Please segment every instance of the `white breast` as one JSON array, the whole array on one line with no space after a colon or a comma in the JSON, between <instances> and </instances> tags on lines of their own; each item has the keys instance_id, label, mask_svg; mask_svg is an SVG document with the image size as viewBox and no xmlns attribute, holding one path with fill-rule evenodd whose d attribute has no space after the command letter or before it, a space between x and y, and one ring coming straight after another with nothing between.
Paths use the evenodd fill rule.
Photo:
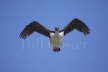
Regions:
<instances>
[{"instance_id":1,"label":"white breast","mask_svg":"<svg viewBox=\"0 0 108 72\"><path fill-rule=\"evenodd\" d=\"M56 32L58 33L50 33L50 38L51 36L50 41L54 48L55 47L60 47L60 46L63 42L63 40L64 32L59 32L61 33Z\"/></svg>"}]
</instances>

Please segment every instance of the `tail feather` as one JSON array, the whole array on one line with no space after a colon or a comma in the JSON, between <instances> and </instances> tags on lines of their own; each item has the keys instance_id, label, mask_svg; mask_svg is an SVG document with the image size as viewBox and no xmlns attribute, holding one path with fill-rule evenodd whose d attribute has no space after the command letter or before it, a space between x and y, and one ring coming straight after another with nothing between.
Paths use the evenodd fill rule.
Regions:
<instances>
[{"instance_id":1,"label":"tail feather","mask_svg":"<svg viewBox=\"0 0 108 72\"><path fill-rule=\"evenodd\" d=\"M59 52L60 50L60 48L56 47L54 47L53 50L55 52Z\"/></svg>"}]
</instances>

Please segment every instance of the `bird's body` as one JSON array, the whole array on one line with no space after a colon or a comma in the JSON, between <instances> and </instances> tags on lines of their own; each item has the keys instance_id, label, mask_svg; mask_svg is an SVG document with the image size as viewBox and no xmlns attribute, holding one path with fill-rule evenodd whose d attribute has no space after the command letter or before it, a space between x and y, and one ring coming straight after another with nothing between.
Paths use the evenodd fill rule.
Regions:
<instances>
[{"instance_id":1,"label":"bird's body","mask_svg":"<svg viewBox=\"0 0 108 72\"><path fill-rule=\"evenodd\" d=\"M63 41L63 37L73 30L75 29L79 31L79 32L83 32L85 36L86 35L90 33L90 31L88 27L87 27L85 23L80 20L76 18L77 19L73 19L65 28L61 30L57 27L55 27L55 31L51 31L43 26L39 23L35 21L34 21L26 26L22 32L21 31L20 37L25 39L26 37L30 35L34 32L37 32L49 38L51 43L53 47L53 51L57 52L60 51L60 46L62 45Z\"/></svg>"},{"instance_id":2,"label":"bird's body","mask_svg":"<svg viewBox=\"0 0 108 72\"><path fill-rule=\"evenodd\" d=\"M51 32L50 35L50 43L51 43L53 47L53 51L59 51L60 50L60 46L61 46L63 42L64 32L54 32L56 33Z\"/></svg>"}]
</instances>

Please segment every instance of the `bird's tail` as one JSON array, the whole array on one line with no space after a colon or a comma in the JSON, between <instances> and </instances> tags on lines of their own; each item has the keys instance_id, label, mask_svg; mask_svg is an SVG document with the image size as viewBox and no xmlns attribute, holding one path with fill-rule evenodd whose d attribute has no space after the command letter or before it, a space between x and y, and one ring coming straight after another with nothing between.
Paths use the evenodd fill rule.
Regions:
<instances>
[{"instance_id":1,"label":"bird's tail","mask_svg":"<svg viewBox=\"0 0 108 72\"><path fill-rule=\"evenodd\" d=\"M55 52L59 52L60 50L60 48L58 47L53 47L53 51Z\"/></svg>"}]
</instances>

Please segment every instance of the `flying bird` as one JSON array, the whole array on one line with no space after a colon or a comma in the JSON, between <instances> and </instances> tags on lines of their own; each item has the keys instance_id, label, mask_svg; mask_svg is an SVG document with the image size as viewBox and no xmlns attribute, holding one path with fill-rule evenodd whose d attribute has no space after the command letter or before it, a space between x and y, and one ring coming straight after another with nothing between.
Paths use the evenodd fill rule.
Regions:
<instances>
[{"instance_id":1,"label":"flying bird","mask_svg":"<svg viewBox=\"0 0 108 72\"><path fill-rule=\"evenodd\" d=\"M55 52L59 52L60 50L60 46L62 45L63 41L64 38L62 38L70 32L74 30L74 29L78 30L78 31L83 33L84 35L88 35L90 32L90 30L86 24L82 21L76 18L74 19L65 27L63 28L65 29L60 29L59 27L55 27L55 31L52 31L44 27L43 25L36 21L34 21L27 25L20 34L20 37L24 39L25 39L34 32L37 32L49 38L50 42L53 47L53 51Z\"/></svg>"}]
</instances>

